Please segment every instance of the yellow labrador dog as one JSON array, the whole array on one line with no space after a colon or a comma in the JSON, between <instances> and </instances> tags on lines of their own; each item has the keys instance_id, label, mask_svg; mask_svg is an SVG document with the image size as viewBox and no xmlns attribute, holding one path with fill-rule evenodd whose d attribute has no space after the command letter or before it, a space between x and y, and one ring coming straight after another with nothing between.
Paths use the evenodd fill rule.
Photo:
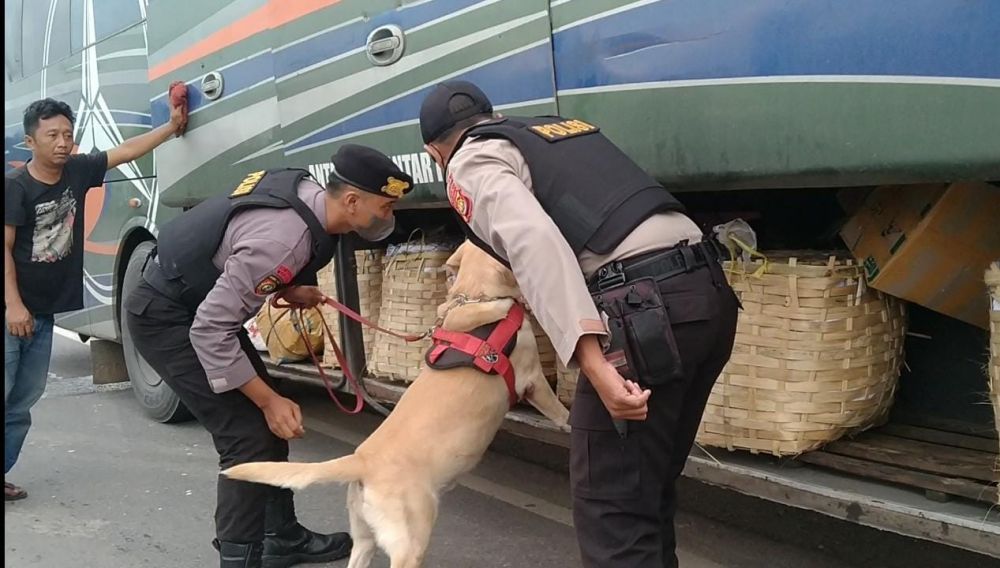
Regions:
<instances>
[{"instance_id":1,"label":"yellow labrador dog","mask_svg":"<svg viewBox=\"0 0 1000 568\"><path fill-rule=\"evenodd\" d=\"M377 543L389 556L392 568L411 568L421 566L437 514L440 494L451 487L458 476L469 471L479 462L500 427L509 406L509 391L501 375L488 375L470 366L446 370L424 369L409 387L389 417L349 456L319 463L289 463L261 462L238 465L222 472L231 478L297 489L316 483L349 483L348 508L354 545L348 568L369 567ZM446 303L439 307L443 329L465 332L503 319L520 293L511 271L474 245L466 241L446 263L457 271ZM516 344L509 358L515 370L515 392L565 431L569 412L559 401L544 377L531 324L526 317L516 335Z\"/></svg>"}]
</instances>

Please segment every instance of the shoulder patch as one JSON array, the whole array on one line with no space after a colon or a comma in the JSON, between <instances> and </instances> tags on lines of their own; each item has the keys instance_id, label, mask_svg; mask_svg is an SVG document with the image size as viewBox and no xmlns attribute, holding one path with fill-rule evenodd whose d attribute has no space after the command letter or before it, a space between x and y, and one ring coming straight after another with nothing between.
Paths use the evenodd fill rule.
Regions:
<instances>
[{"instance_id":1,"label":"shoulder patch","mask_svg":"<svg viewBox=\"0 0 1000 568\"><path fill-rule=\"evenodd\" d=\"M553 142L600 131L598 127L577 119L566 120L530 126L528 130L548 141Z\"/></svg>"},{"instance_id":2,"label":"shoulder patch","mask_svg":"<svg viewBox=\"0 0 1000 568\"><path fill-rule=\"evenodd\" d=\"M230 195L230 197L239 197L251 193L265 175L265 171L260 171L254 172L246 176L243 180L233 191Z\"/></svg>"},{"instance_id":3,"label":"shoulder patch","mask_svg":"<svg viewBox=\"0 0 1000 568\"><path fill-rule=\"evenodd\" d=\"M468 194L456 183L451 173L449 173L447 183L447 193L450 204L466 224L470 222L472 215L472 201Z\"/></svg>"},{"instance_id":4,"label":"shoulder patch","mask_svg":"<svg viewBox=\"0 0 1000 568\"><path fill-rule=\"evenodd\" d=\"M266 296L276 291L282 284L280 278L275 274L271 274L259 281L255 287L255 294L259 296Z\"/></svg>"}]
</instances>

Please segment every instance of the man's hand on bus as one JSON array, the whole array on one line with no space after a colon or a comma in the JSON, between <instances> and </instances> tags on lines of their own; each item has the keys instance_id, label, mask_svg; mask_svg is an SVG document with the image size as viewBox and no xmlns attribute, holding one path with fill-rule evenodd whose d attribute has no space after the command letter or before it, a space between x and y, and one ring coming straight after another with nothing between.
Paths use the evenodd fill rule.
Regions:
<instances>
[{"instance_id":1,"label":"man's hand on bus","mask_svg":"<svg viewBox=\"0 0 1000 568\"><path fill-rule=\"evenodd\" d=\"M33 316L23 303L21 304L11 304L6 306L5 314L5 318L10 334L17 337L29 337L33 335L33 328L34 320Z\"/></svg>"},{"instance_id":2,"label":"man's hand on bus","mask_svg":"<svg viewBox=\"0 0 1000 568\"><path fill-rule=\"evenodd\" d=\"M169 121L173 128L174 134L178 136L182 135L186 129L187 123L187 110L185 105L176 105L171 107Z\"/></svg>"},{"instance_id":3,"label":"man's hand on bus","mask_svg":"<svg viewBox=\"0 0 1000 568\"><path fill-rule=\"evenodd\" d=\"M169 122L161 125L148 132L128 139L117 146L107 151L109 171L123 164L133 161L151 152L160 145L172 137L179 136L185 131L187 125L188 103L186 86L182 83L171 86L169 99L170 113Z\"/></svg>"}]
</instances>

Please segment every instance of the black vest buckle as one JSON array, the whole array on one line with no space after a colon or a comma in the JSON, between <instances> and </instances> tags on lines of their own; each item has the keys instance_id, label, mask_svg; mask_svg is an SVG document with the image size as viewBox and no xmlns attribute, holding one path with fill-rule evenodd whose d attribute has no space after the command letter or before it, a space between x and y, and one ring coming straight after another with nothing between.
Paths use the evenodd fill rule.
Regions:
<instances>
[{"instance_id":1,"label":"black vest buckle","mask_svg":"<svg viewBox=\"0 0 1000 568\"><path fill-rule=\"evenodd\" d=\"M602 267L598 270L596 282L596 291L600 292L621 286L626 283L626 276L621 262L612 262Z\"/></svg>"}]
</instances>

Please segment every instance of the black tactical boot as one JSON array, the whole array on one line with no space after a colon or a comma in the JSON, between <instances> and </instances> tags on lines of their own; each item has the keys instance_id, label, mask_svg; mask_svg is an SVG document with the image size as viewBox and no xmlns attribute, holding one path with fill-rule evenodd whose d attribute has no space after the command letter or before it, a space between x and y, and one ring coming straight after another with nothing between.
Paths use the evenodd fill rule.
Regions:
<instances>
[{"instance_id":1,"label":"black tactical boot","mask_svg":"<svg viewBox=\"0 0 1000 568\"><path fill-rule=\"evenodd\" d=\"M220 568L262 568L262 544L258 543L242 544L216 540L213 541L213 545L220 553Z\"/></svg>"},{"instance_id":2,"label":"black tactical boot","mask_svg":"<svg viewBox=\"0 0 1000 568\"><path fill-rule=\"evenodd\" d=\"M262 568L286 568L302 563L328 562L347 557L351 553L352 541L347 533L321 534L310 531L298 523L295 515L291 490L276 490L266 505L265 538L263 543Z\"/></svg>"}]
</instances>

